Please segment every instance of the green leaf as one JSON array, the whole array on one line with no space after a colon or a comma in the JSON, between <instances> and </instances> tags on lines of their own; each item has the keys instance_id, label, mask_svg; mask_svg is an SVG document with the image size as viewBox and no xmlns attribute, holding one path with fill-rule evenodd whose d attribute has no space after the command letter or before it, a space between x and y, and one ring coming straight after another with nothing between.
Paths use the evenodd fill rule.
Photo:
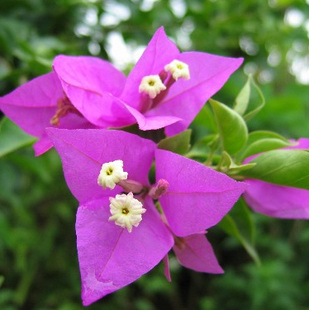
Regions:
<instances>
[{"instance_id":1,"label":"green leaf","mask_svg":"<svg viewBox=\"0 0 309 310\"><path fill-rule=\"evenodd\" d=\"M0 124L0 157L2 157L16 150L29 145L33 144L37 139L34 137L27 134L11 121L7 118L5 118L7 117L3 118Z\"/></svg>"},{"instance_id":2,"label":"green leaf","mask_svg":"<svg viewBox=\"0 0 309 310\"><path fill-rule=\"evenodd\" d=\"M274 132L268 131L254 131L249 133L247 142L245 148L238 153L235 157L236 162L242 162L246 158L252 155L272 150L289 146L294 144L288 140L284 137Z\"/></svg>"},{"instance_id":3,"label":"green leaf","mask_svg":"<svg viewBox=\"0 0 309 310\"><path fill-rule=\"evenodd\" d=\"M250 74L246 83L237 96L235 100L234 107L233 109L238 113L243 116L246 111L249 103L251 88L251 80L252 78Z\"/></svg>"},{"instance_id":4,"label":"green leaf","mask_svg":"<svg viewBox=\"0 0 309 310\"><path fill-rule=\"evenodd\" d=\"M220 139L222 144L223 149L227 152L232 155L236 153L243 148L246 143L248 136L248 132L246 124L241 116L236 112L225 105L217 101L210 99L209 101L213 109L215 116L220 135Z\"/></svg>"},{"instance_id":5,"label":"green leaf","mask_svg":"<svg viewBox=\"0 0 309 310\"><path fill-rule=\"evenodd\" d=\"M255 238L255 228L254 223L252 219L251 213L248 208L244 201L241 198L235 205L232 209L229 214L224 217L218 225L222 229L227 233L231 235L237 239L242 245L258 266L260 264L260 260L254 246Z\"/></svg>"},{"instance_id":6,"label":"green leaf","mask_svg":"<svg viewBox=\"0 0 309 310\"><path fill-rule=\"evenodd\" d=\"M197 141L192 147L189 151L189 152L185 154L186 157L191 158L201 158L206 159L211 151L213 144L217 141L218 137L218 135L216 134L213 134L205 136Z\"/></svg>"},{"instance_id":7,"label":"green leaf","mask_svg":"<svg viewBox=\"0 0 309 310\"><path fill-rule=\"evenodd\" d=\"M256 91L260 101L252 110L246 113L243 117L245 121L247 121L254 117L264 106L265 104L265 100L264 96L262 92L255 82L254 82L253 78L249 77L250 84L251 84ZM252 98L252 92L250 92L250 98Z\"/></svg>"},{"instance_id":8,"label":"green leaf","mask_svg":"<svg viewBox=\"0 0 309 310\"><path fill-rule=\"evenodd\" d=\"M190 141L192 129L188 129L188 130L182 132L174 136L165 138L158 143L158 148L171 151L175 153L181 154L185 154L188 150L190 146Z\"/></svg>"},{"instance_id":9,"label":"green leaf","mask_svg":"<svg viewBox=\"0 0 309 310\"><path fill-rule=\"evenodd\" d=\"M257 163L252 169L244 171L243 174L245 177L257 179L276 184L306 189L309 190L309 152L302 150L290 149L292 150L274 150L266 152L253 159L250 163Z\"/></svg>"},{"instance_id":10,"label":"green leaf","mask_svg":"<svg viewBox=\"0 0 309 310\"><path fill-rule=\"evenodd\" d=\"M217 128L215 119L209 104L206 103L202 108L198 114L195 118L192 124L195 127L200 127L205 128L210 132L217 132Z\"/></svg>"},{"instance_id":11,"label":"green leaf","mask_svg":"<svg viewBox=\"0 0 309 310\"><path fill-rule=\"evenodd\" d=\"M243 171L249 169L253 168L256 164L255 163L251 163L242 165L238 165L234 163L233 159L231 158L229 154L224 151L223 150L221 161L219 165L220 167L220 171L230 175L233 175L238 174Z\"/></svg>"},{"instance_id":12,"label":"green leaf","mask_svg":"<svg viewBox=\"0 0 309 310\"><path fill-rule=\"evenodd\" d=\"M250 144L262 139L272 138L273 139L279 139L283 141L288 142L289 140L277 133L271 131L261 130L257 130L259 131L254 131L249 134L248 139L248 144Z\"/></svg>"},{"instance_id":13,"label":"green leaf","mask_svg":"<svg viewBox=\"0 0 309 310\"><path fill-rule=\"evenodd\" d=\"M273 150L286 147L293 145L292 143L284 141L280 139L272 138L265 138L267 139L262 139L255 142L250 145L246 150L243 155L243 158L246 158L250 156L264 152Z\"/></svg>"}]
</instances>

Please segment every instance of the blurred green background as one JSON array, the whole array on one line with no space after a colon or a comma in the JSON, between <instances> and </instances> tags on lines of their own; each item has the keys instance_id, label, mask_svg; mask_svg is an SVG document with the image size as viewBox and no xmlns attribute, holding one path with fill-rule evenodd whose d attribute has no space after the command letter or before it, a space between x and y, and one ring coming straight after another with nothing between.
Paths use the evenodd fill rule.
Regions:
<instances>
[{"instance_id":1,"label":"blurred green background","mask_svg":"<svg viewBox=\"0 0 309 310\"><path fill-rule=\"evenodd\" d=\"M246 58L244 64L214 98L231 105L235 97L245 82L248 74L252 74L266 97L266 106L249 124L250 129L264 129L277 131L289 138L309 137L309 98L308 94L309 74L309 0L211 0L171 0L167 1L139 0L126 1L106 0L12 0L0 2L0 97L34 77L50 71L53 58L58 54L79 55L94 55L111 61L124 72L129 72L157 28L162 25L170 38L174 40L181 50L196 50L222 55ZM8 154L0 153L0 310L31 309L40 310L51 309L70 310L83 309L80 298L80 282L76 250L74 225L77 202L66 187L59 158L53 150L38 158L34 157L32 150L30 146ZM253 309L304 310L309 308L309 226L307 221L277 220L251 212L255 229L255 246L262 262L261 267L255 264L237 240L217 227L210 229L208 236L225 271L224 275L199 274L179 266L175 258L171 256L172 283L166 282L160 265L136 282L88 307L90 309L135 309L142 310L165 309L192 309L211 310ZM0 146L4 145L4 128L0 128Z\"/></svg>"}]
</instances>

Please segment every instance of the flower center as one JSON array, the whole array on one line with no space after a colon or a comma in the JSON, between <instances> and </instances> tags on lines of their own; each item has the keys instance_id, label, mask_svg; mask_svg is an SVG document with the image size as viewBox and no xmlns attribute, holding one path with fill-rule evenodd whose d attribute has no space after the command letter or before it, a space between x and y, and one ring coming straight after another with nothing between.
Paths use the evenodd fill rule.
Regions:
<instances>
[{"instance_id":1,"label":"flower center","mask_svg":"<svg viewBox=\"0 0 309 310\"><path fill-rule=\"evenodd\" d=\"M161 91L166 89L166 87L161 80L159 76L160 75L151 75L143 77L143 78L139 87L139 91L140 93L144 92L144 93L148 94L151 99L154 99Z\"/></svg>"},{"instance_id":2,"label":"flower center","mask_svg":"<svg viewBox=\"0 0 309 310\"><path fill-rule=\"evenodd\" d=\"M103 189L110 188L110 189L114 189L117 183L118 183L122 180L123 180L127 179L128 173L123 171L123 161L121 160L115 160L115 161L103 164L97 180L98 184L99 185L103 187Z\"/></svg>"},{"instance_id":3,"label":"flower center","mask_svg":"<svg viewBox=\"0 0 309 310\"><path fill-rule=\"evenodd\" d=\"M115 224L124 228L127 228L128 231L131 232L133 227L137 227L142 220L142 214L146 212L146 209L144 209L142 203L138 200L133 197L133 193L131 192L127 194L119 194L114 198L110 196L110 211L111 215L109 218L110 221L115 221Z\"/></svg>"},{"instance_id":4,"label":"flower center","mask_svg":"<svg viewBox=\"0 0 309 310\"><path fill-rule=\"evenodd\" d=\"M144 113L160 104L166 95L169 88L180 78L182 78L186 80L190 79L189 66L185 63L178 60L173 60L172 62L164 66L164 69L157 75L151 75L143 77L139 86L139 92L147 94L148 96L142 98L141 101L142 101L140 109L141 112Z\"/></svg>"},{"instance_id":5,"label":"flower center","mask_svg":"<svg viewBox=\"0 0 309 310\"><path fill-rule=\"evenodd\" d=\"M106 172L106 173L108 176L112 175L113 171L113 168L111 167L109 167Z\"/></svg>"},{"instance_id":6,"label":"flower center","mask_svg":"<svg viewBox=\"0 0 309 310\"><path fill-rule=\"evenodd\" d=\"M182 78L187 80L190 79L190 75L189 68L187 64L178 60L173 60L173 61L164 67L164 68L166 72L170 72L174 80L178 81L178 78Z\"/></svg>"},{"instance_id":7,"label":"flower center","mask_svg":"<svg viewBox=\"0 0 309 310\"><path fill-rule=\"evenodd\" d=\"M129 213L129 209L127 208L123 208L122 210L122 214L127 215Z\"/></svg>"}]
</instances>

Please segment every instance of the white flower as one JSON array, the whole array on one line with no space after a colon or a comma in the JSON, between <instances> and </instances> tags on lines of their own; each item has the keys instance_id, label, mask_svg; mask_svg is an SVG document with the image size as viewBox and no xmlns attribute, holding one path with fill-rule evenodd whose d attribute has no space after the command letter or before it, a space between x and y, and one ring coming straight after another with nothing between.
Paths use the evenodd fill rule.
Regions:
<instances>
[{"instance_id":1,"label":"white flower","mask_svg":"<svg viewBox=\"0 0 309 310\"><path fill-rule=\"evenodd\" d=\"M132 230L132 226L138 226L142 219L142 214L146 212L146 209L144 209L142 203L138 200L133 197L133 193L131 192L127 194L119 194L114 198L110 196L110 211L112 215L109 219L111 221L115 221L115 224L127 229L130 233Z\"/></svg>"},{"instance_id":2,"label":"white flower","mask_svg":"<svg viewBox=\"0 0 309 310\"><path fill-rule=\"evenodd\" d=\"M103 164L97 181L99 185L103 187L105 189L107 188L114 189L117 183L123 180L127 179L128 173L123 171L123 161L121 160L115 160L115 161Z\"/></svg>"},{"instance_id":3,"label":"white flower","mask_svg":"<svg viewBox=\"0 0 309 310\"><path fill-rule=\"evenodd\" d=\"M143 77L139 87L139 91L140 93L143 92L147 93L151 99L154 99L161 91L166 89L166 87L162 82L159 76L160 75L151 75Z\"/></svg>"},{"instance_id":4,"label":"white flower","mask_svg":"<svg viewBox=\"0 0 309 310\"><path fill-rule=\"evenodd\" d=\"M177 82L178 78L183 78L187 80L190 79L190 75L189 68L187 64L178 60L174 60L169 64L164 67L164 68L166 72L170 72L175 80L176 80Z\"/></svg>"}]
</instances>

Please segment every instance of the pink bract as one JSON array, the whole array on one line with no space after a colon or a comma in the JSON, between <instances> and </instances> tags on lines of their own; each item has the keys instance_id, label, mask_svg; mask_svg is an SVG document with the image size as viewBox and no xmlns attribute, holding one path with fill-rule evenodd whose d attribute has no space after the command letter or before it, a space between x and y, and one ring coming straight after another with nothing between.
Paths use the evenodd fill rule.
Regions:
<instances>
[{"instance_id":1,"label":"pink bract","mask_svg":"<svg viewBox=\"0 0 309 310\"><path fill-rule=\"evenodd\" d=\"M218 56L200 52L190 52L180 53L175 44L167 38L162 26L156 32L139 60L126 79L122 74L110 68L105 69L106 63L99 59L92 57L71 57L62 55L55 58L53 67L59 78L68 97L76 108L92 123L100 127L120 127L130 125L137 122L141 130L153 130L166 127L166 135L174 135L186 129L208 99L221 88L229 77L241 64L243 59ZM171 86L166 92L154 99L150 99L146 94L139 92L139 86L143 77L150 75L158 75L164 70L164 66L175 59L182 61L189 65L191 78L187 80L180 79Z\"/></svg>"},{"instance_id":2,"label":"pink bract","mask_svg":"<svg viewBox=\"0 0 309 310\"><path fill-rule=\"evenodd\" d=\"M52 144L45 131L45 128L51 126L51 118L55 115L57 108L57 101L64 99L66 97L61 86L61 84L57 76L54 72L52 72L36 78L25 84L19 87L12 92L0 98L0 108L3 113L14 122L20 126L24 131L40 139L34 144L35 153L37 156L42 154L52 147ZM60 123L57 127L62 128L74 129L75 128L94 128L95 126L87 121L80 113L69 113L61 118Z\"/></svg>"},{"instance_id":3,"label":"pink bract","mask_svg":"<svg viewBox=\"0 0 309 310\"><path fill-rule=\"evenodd\" d=\"M245 185L211 169L179 155L163 150L156 150L156 143L126 132L100 129L70 130L49 128L47 131L61 157L66 180L70 189L80 203L76 223L77 245L82 284L82 297L84 305L88 305L108 294L134 281L157 265L173 247L180 263L187 267L202 272L223 273L217 261L210 245L203 234L207 228L216 224L230 209L244 190ZM164 179L171 185L159 199L163 210L166 214L166 220L161 216L147 192L135 193L135 198L140 199L147 211L138 227L134 227L131 233L109 221L109 198L124 191L118 184L113 190L107 189L103 190L97 183L97 178L103 163L121 159L128 178L137 182L150 189L148 175L155 156L156 169L165 162L173 164L165 164L157 173L157 177ZM181 198L187 203L186 207L180 203ZM183 214L181 218L174 213ZM167 268L164 273L169 276ZM165 196L169 197L166 201Z\"/></svg>"},{"instance_id":4,"label":"pink bract","mask_svg":"<svg viewBox=\"0 0 309 310\"><path fill-rule=\"evenodd\" d=\"M238 58L223 57L200 52L190 52L180 53L175 44L167 38L162 26L154 35L143 54L127 78L108 62L95 57L85 56L57 56L53 63L54 72L39 77L21 86L9 94L0 98L0 110L29 134L36 136L39 140L34 146L36 155L40 155L53 146L45 133L45 128L50 126L69 129L86 128L98 128L121 127L138 123L140 130L152 130L164 128L167 135L174 135L186 129L208 99L220 89L229 77L241 64L243 60ZM138 91L143 76L162 73L165 66L175 59L182 61L189 65L191 78L187 81L181 78L155 99L151 99L145 94ZM59 102L66 102L66 106L71 108L59 118L59 123L51 121L59 111Z\"/></svg>"}]
</instances>

